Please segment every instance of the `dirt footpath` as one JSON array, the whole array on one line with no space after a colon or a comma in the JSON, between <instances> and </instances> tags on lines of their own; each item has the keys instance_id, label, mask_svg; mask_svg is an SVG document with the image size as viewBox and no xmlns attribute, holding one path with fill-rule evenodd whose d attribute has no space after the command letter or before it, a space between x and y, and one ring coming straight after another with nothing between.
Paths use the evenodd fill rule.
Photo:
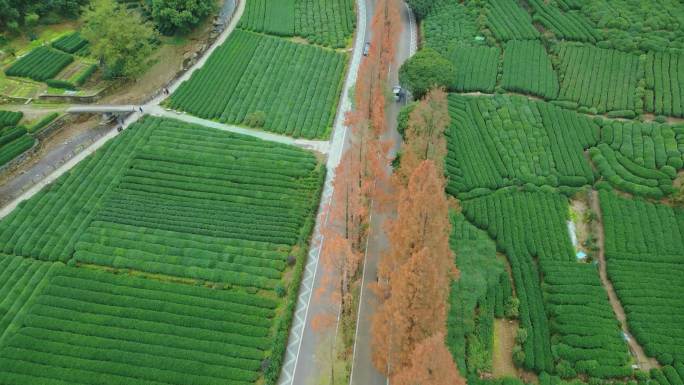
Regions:
<instances>
[{"instance_id":1,"label":"dirt footpath","mask_svg":"<svg viewBox=\"0 0 684 385\"><path fill-rule=\"evenodd\" d=\"M601 281L608 295L611 306L621 326L622 331L628 336L628 343L631 353L635 358L640 369L647 371L653 368L659 368L660 366L654 358L649 358L645 353L643 349L633 336L629 332L627 325L625 312L617 296L613 286L607 275L604 241L605 237L601 209L599 202L599 196L597 191L592 190L591 203L592 210L596 213L597 219L595 223L597 240L599 247L598 257L599 261L599 272Z\"/></svg>"}]
</instances>

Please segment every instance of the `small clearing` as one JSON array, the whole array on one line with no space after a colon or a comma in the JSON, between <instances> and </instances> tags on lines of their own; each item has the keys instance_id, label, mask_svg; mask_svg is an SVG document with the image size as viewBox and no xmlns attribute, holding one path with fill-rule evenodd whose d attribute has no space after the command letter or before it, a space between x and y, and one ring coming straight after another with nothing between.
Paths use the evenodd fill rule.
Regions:
<instances>
[{"instance_id":1,"label":"small clearing","mask_svg":"<svg viewBox=\"0 0 684 385\"><path fill-rule=\"evenodd\" d=\"M514 321L505 319L494 319L494 339L492 365L493 375L495 378L506 377L518 377L518 371L513 362L512 355L513 349L515 345L515 339L518 328L518 321Z\"/></svg>"}]
</instances>

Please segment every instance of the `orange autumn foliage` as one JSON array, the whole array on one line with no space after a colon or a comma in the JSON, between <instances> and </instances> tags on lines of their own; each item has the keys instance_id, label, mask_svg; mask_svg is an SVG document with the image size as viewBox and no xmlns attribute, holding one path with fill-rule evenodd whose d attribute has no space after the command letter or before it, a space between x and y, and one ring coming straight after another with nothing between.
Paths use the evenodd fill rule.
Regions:
<instances>
[{"instance_id":1,"label":"orange autumn foliage","mask_svg":"<svg viewBox=\"0 0 684 385\"><path fill-rule=\"evenodd\" d=\"M452 358L450 353L445 345L443 333L438 333L418 344L412 353L410 365L398 372L392 381L392 385L465 385L465 381L461 376Z\"/></svg>"},{"instance_id":2,"label":"orange autumn foliage","mask_svg":"<svg viewBox=\"0 0 684 385\"><path fill-rule=\"evenodd\" d=\"M450 123L450 118L448 109L447 94L441 89L433 89L417 104L409 116L408 126L405 133L405 142L402 148L403 151L399 176L402 181L406 180L421 161L426 160L432 160L437 167L439 173L444 173L444 161L447 151L445 132Z\"/></svg>"}]
</instances>

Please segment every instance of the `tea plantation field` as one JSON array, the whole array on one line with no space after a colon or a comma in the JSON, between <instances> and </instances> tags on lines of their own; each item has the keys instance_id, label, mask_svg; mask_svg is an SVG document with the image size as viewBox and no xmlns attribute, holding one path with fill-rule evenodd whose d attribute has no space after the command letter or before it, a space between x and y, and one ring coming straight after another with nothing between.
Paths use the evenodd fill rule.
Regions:
<instances>
[{"instance_id":1,"label":"tea plantation field","mask_svg":"<svg viewBox=\"0 0 684 385\"><path fill-rule=\"evenodd\" d=\"M452 246L461 275L452 285L447 344L468 384L519 385L530 382L530 373L517 372L520 378L500 378L502 369L494 358L501 354L501 337L492 325L508 325L515 334L514 349L506 352L515 367L537 374L540 385L583 384L681 384L684 376L683 264L684 215L680 189L684 164L684 126L682 110L684 35L684 4L675 0L656 1L560 0L453 1L435 1L421 21L421 47L433 49L454 64L454 77L447 86L450 123L445 132L447 143L445 166L448 193L459 200L459 212L452 213Z\"/></svg>"},{"instance_id":2,"label":"tea plantation field","mask_svg":"<svg viewBox=\"0 0 684 385\"><path fill-rule=\"evenodd\" d=\"M49 383L205 384L226 383L244 384L273 383L277 379L324 174L322 162L306 150L166 119L145 117L0 221L0 291L6 293L0 316L0 381L4 384Z\"/></svg>"},{"instance_id":3,"label":"tea plantation field","mask_svg":"<svg viewBox=\"0 0 684 385\"><path fill-rule=\"evenodd\" d=\"M341 89L347 55L330 50L291 42L283 39L245 31L235 30L226 43L214 52L204 67L194 73L191 79L183 84L172 96L169 103L170 107L188 112L206 119L214 119L223 122L258 127L270 131L296 137L321 138L329 137Z\"/></svg>"}]
</instances>

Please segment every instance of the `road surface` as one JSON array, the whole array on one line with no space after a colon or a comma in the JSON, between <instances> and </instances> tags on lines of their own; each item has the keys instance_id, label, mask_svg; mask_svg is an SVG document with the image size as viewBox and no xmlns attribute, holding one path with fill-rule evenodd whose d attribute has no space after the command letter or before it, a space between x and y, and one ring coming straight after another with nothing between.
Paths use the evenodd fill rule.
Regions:
<instances>
[{"instance_id":1,"label":"road surface","mask_svg":"<svg viewBox=\"0 0 684 385\"><path fill-rule=\"evenodd\" d=\"M352 367L350 385L385 385L390 381L372 365L371 327L372 316L378 307L377 297L369 290L369 285L376 282L378 261L389 245L385 232L385 224L390 217L385 213L371 210L371 217L368 242L365 257L362 279L362 284ZM398 84L398 67L417 51L417 29L413 16L405 5L401 13L401 17L403 28L396 55L395 64L391 70L390 77L391 84ZM390 155L394 156L400 148L401 138L397 130L397 121L400 105L392 104L388 110L388 134L382 140L390 140L393 144ZM392 186L378 186L378 188L389 190ZM387 169L388 174L392 169Z\"/></svg>"},{"instance_id":2,"label":"road surface","mask_svg":"<svg viewBox=\"0 0 684 385\"><path fill-rule=\"evenodd\" d=\"M316 355L320 350L321 342L330 337L332 331L322 332L314 332L311 322L317 314L329 313L329 300L312 297L313 291L324 285L318 262L322 246L325 241L321 234L321 227L328 223L325 211L317 220L301 284L287 346L286 354L278 383L278 385L303 385L316 384L322 373ZM348 128L344 124L345 113L351 110L350 90L355 86L359 66L363 58L362 51L367 35L370 13L366 10L372 0L357 0L358 21L352 56L335 120L334 129L330 143L326 177L319 212L323 212L328 205L333 195L333 186L334 172L349 142Z\"/></svg>"}]
</instances>

